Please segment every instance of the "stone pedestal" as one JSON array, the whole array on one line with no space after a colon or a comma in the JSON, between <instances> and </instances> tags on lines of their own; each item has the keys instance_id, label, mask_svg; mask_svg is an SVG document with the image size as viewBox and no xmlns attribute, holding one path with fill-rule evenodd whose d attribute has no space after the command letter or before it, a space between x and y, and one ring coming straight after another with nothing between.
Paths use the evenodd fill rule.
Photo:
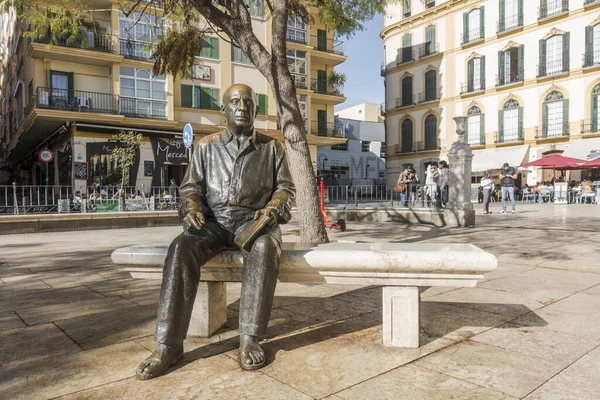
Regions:
<instances>
[{"instance_id":1,"label":"stone pedestal","mask_svg":"<svg viewBox=\"0 0 600 400\"><path fill-rule=\"evenodd\" d=\"M193 336L210 337L225 324L227 317L227 311L226 282L206 282L200 281L193 308L192 314L188 331L188 335Z\"/></svg>"},{"instance_id":2,"label":"stone pedestal","mask_svg":"<svg viewBox=\"0 0 600 400\"><path fill-rule=\"evenodd\" d=\"M382 334L384 346L411 348L419 348L420 316L420 295L418 287L383 287L383 329Z\"/></svg>"},{"instance_id":3,"label":"stone pedestal","mask_svg":"<svg viewBox=\"0 0 600 400\"><path fill-rule=\"evenodd\" d=\"M451 148L448 154L449 166L449 190L447 207L448 211L454 214L460 226L473 226L475 223L475 214L471 200L471 175L473 154L469 145L464 142L464 126L466 121L466 117L456 117L458 140L452 144Z\"/></svg>"}]
</instances>

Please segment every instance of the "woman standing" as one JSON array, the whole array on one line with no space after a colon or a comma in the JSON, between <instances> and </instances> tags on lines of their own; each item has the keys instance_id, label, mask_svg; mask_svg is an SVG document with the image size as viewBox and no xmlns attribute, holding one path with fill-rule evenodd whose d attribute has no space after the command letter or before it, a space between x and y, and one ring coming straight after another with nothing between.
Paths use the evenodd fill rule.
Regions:
<instances>
[{"instance_id":1,"label":"woman standing","mask_svg":"<svg viewBox=\"0 0 600 400\"><path fill-rule=\"evenodd\" d=\"M440 195L438 198L438 202L437 207L440 208L443 206L445 207L448 201L448 190L449 178L448 163L443 160L439 162L439 172L440 176L439 181L439 191Z\"/></svg>"},{"instance_id":2,"label":"woman standing","mask_svg":"<svg viewBox=\"0 0 600 400\"><path fill-rule=\"evenodd\" d=\"M490 198L492 190L494 185L489 172L486 172L480 183L483 191L483 210L484 210L483 214L492 214L489 210Z\"/></svg>"}]
</instances>

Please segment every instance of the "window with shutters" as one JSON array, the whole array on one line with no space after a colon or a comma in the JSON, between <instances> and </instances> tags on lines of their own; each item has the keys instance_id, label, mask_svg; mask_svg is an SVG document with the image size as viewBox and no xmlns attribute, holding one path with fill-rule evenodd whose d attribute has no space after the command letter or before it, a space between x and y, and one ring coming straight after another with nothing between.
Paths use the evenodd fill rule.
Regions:
<instances>
[{"instance_id":1,"label":"window with shutters","mask_svg":"<svg viewBox=\"0 0 600 400\"><path fill-rule=\"evenodd\" d=\"M403 4L403 17L406 18L411 16L411 0L406 0Z\"/></svg>"},{"instance_id":2,"label":"window with shutters","mask_svg":"<svg viewBox=\"0 0 600 400\"><path fill-rule=\"evenodd\" d=\"M435 115L431 114L426 117L425 122L425 137L424 150L435 150L438 148L437 137L437 133L438 129L437 124L437 119Z\"/></svg>"},{"instance_id":3,"label":"window with shutters","mask_svg":"<svg viewBox=\"0 0 600 400\"><path fill-rule=\"evenodd\" d=\"M192 85L182 84L181 87L181 107L214 110L220 110L220 90L217 88L204 87Z\"/></svg>"},{"instance_id":4,"label":"window with shutters","mask_svg":"<svg viewBox=\"0 0 600 400\"><path fill-rule=\"evenodd\" d=\"M540 0L540 6L538 10L538 19L542 19L550 17L565 12L569 10L569 0Z\"/></svg>"},{"instance_id":5,"label":"window with shutters","mask_svg":"<svg viewBox=\"0 0 600 400\"><path fill-rule=\"evenodd\" d=\"M166 90L166 77L162 75L153 75L152 71L130 67L119 67L120 74L119 79L120 85L119 108L121 114L162 118L166 118L167 93Z\"/></svg>"},{"instance_id":6,"label":"window with shutters","mask_svg":"<svg viewBox=\"0 0 600 400\"><path fill-rule=\"evenodd\" d=\"M305 51L294 50L289 48L286 52L288 68L294 79L297 88L301 88L306 89L307 87L306 54Z\"/></svg>"},{"instance_id":7,"label":"window with shutters","mask_svg":"<svg viewBox=\"0 0 600 400\"><path fill-rule=\"evenodd\" d=\"M294 19L290 17L288 20L287 31L286 36L288 41L300 43L306 43L306 34L307 36L306 24L298 17Z\"/></svg>"},{"instance_id":8,"label":"window with shutters","mask_svg":"<svg viewBox=\"0 0 600 400\"><path fill-rule=\"evenodd\" d=\"M437 70L431 70L425 73L425 92L419 96L421 102L433 101L438 99L437 80Z\"/></svg>"},{"instance_id":9,"label":"window with shutters","mask_svg":"<svg viewBox=\"0 0 600 400\"><path fill-rule=\"evenodd\" d=\"M499 66L498 64L497 86L500 86L523 81L524 79L524 45L520 45L519 47L512 47L505 51L499 51L498 56Z\"/></svg>"},{"instance_id":10,"label":"window with shutters","mask_svg":"<svg viewBox=\"0 0 600 400\"><path fill-rule=\"evenodd\" d=\"M499 0L499 11L500 17L498 23L497 32L502 32L511 30L521 26L523 26L523 0Z\"/></svg>"},{"instance_id":11,"label":"window with shutters","mask_svg":"<svg viewBox=\"0 0 600 400\"><path fill-rule=\"evenodd\" d=\"M557 91L554 91L546 96L543 106L543 116L542 137L545 138L560 137L568 134L568 100L566 100L561 92Z\"/></svg>"},{"instance_id":12,"label":"window with shutters","mask_svg":"<svg viewBox=\"0 0 600 400\"><path fill-rule=\"evenodd\" d=\"M461 83L461 94L468 92L468 93L483 90L485 90L485 70L486 56L480 56L470 59L467 63L467 83Z\"/></svg>"},{"instance_id":13,"label":"window with shutters","mask_svg":"<svg viewBox=\"0 0 600 400\"><path fill-rule=\"evenodd\" d=\"M412 34L407 34L403 36L402 41L402 47L399 60L397 60L397 63L405 63L413 60Z\"/></svg>"},{"instance_id":14,"label":"window with shutters","mask_svg":"<svg viewBox=\"0 0 600 400\"><path fill-rule=\"evenodd\" d=\"M361 151L364 152L370 152L371 150L371 141L362 141L361 144Z\"/></svg>"},{"instance_id":15,"label":"window with shutters","mask_svg":"<svg viewBox=\"0 0 600 400\"><path fill-rule=\"evenodd\" d=\"M584 131L591 132L599 132L598 126L598 122L600 121L600 109L599 105L600 93L600 84L597 84L592 91L591 106L591 118L589 128Z\"/></svg>"},{"instance_id":16,"label":"window with shutters","mask_svg":"<svg viewBox=\"0 0 600 400\"><path fill-rule=\"evenodd\" d=\"M505 102L502 109L499 113L499 142L510 142L523 140L522 123L522 108L516 100L512 99Z\"/></svg>"},{"instance_id":17,"label":"window with shutters","mask_svg":"<svg viewBox=\"0 0 600 400\"><path fill-rule=\"evenodd\" d=\"M470 146L474 146L481 145L485 144L484 115L481 111L480 107L474 106L468 110L467 115L467 142Z\"/></svg>"},{"instance_id":18,"label":"window with shutters","mask_svg":"<svg viewBox=\"0 0 600 400\"><path fill-rule=\"evenodd\" d=\"M549 75L557 73L562 71L563 43L561 35L556 35L546 40L546 73Z\"/></svg>"},{"instance_id":19,"label":"window with shutters","mask_svg":"<svg viewBox=\"0 0 600 400\"><path fill-rule=\"evenodd\" d=\"M484 10L484 6L479 7L481 8L474 9L467 13L463 13L463 29L462 40L461 42L463 45L469 43L479 40L484 39L485 35Z\"/></svg>"},{"instance_id":20,"label":"window with shutters","mask_svg":"<svg viewBox=\"0 0 600 400\"><path fill-rule=\"evenodd\" d=\"M232 61L232 62L245 64L252 65L254 65L253 64L249 57L236 45L232 43L231 45Z\"/></svg>"},{"instance_id":21,"label":"window with shutters","mask_svg":"<svg viewBox=\"0 0 600 400\"><path fill-rule=\"evenodd\" d=\"M435 6L435 0L426 0L426 8L431 8Z\"/></svg>"},{"instance_id":22,"label":"window with shutters","mask_svg":"<svg viewBox=\"0 0 600 400\"><path fill-rule=\"evenodd\" d=\"M401 152L404 153L413 152L413 121L407 118L401 123Z\"/></svg>"},{"instance_id":23,"label":"window with shutters","mask_svg":"<svg viewBox=\"0 0 600 400\"><path fill-rule=\"evenodd\" d=\"M439 51L438 46L436 40L436 25L429 25L425 30L425 42L419 49L419 56L420 58L435 54Z\"/></svg>"},{"instance_id":24,"label":"window with shutters","mask_svg":"<svg viewBox=\"0 0 600 400\"><path fill-rule=\"evenodd\" d=\"M583 67L587 67L600 64L600 23L593 26L586 27L586 38L584 60Z\"/></svg>"},{"instance_id":25,"label":"window with shutters","mask_svg":"<svg viewBox=\"0 0 600 400\"><path fill-rule=\"evenodd\" d=\"M400 106L404 107L408 106L413 105L413 78L411 77L406 77L402 79L402 93L401 102Z\"/></svg>"},{"instance_id":26,"label":"window with shutters","mask_svg":"<svg viewBox=\"0 0 600 400\"><path fill-rule=\"evenodd\" d=\"M259 115L267 115L268 113L268 99L267 95L263 94L257 94L257 98L259 109Z\"/></svg>"},{"instance_id":27,"label":"window with shutters","mask_svg":"<svg viewBox=\"0 0 600 400\"><path fill-rule=\"evenodd\" d=\"M218 37L202 37L202 49L199 57L214 59L220 59L220 43Z\"/></svg>"}]
</instances>

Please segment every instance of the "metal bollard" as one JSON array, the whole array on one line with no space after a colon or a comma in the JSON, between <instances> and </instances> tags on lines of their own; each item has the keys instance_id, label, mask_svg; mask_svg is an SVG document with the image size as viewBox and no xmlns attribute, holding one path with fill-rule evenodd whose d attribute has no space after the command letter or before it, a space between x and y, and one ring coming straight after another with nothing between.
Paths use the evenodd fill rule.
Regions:
<instances>
[{"instance_id":1,"label":"metal bollard","mask_svg":"<svg viewBox=\"0 0 600 400\"><path fill-rule=\"evenodd\" d=\"M16 182L13 182L13 196L14 212L13 210L14 215L19 215L18 204L17 196L16 193L17 191L16 186Z\"/></svg>"}]
</instances>

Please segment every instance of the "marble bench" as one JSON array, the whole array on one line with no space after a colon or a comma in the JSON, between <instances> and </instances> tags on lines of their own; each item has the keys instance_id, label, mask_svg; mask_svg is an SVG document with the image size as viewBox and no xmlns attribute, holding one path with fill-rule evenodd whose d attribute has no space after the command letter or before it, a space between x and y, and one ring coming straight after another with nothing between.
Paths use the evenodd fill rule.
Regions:
<instances>
[{"instance_id":1,"label":"marble bench","mask_svg":"<svg viewBox=\"0 0 600 400\"><path fill-rule=\"evenodd\" d=\"M474 287L485 273L495 270L497 263L496 257L471 244L404 243L331 243L315 245L304 243L283 243L278 282L377 285L383 286L383 344L387 346L419 348L420 286L437 286ZM207 337L217 331L226 322L226 282L240 282L242 275L242 254L236 250L225 250L201 268L201 278L188 334ZM116 264L124 265L133 278L146 279L162 279L162 268L168 248L167 244L150 244L117 249L112 254L112 261Z\"/></svg>"}]
</instances>

